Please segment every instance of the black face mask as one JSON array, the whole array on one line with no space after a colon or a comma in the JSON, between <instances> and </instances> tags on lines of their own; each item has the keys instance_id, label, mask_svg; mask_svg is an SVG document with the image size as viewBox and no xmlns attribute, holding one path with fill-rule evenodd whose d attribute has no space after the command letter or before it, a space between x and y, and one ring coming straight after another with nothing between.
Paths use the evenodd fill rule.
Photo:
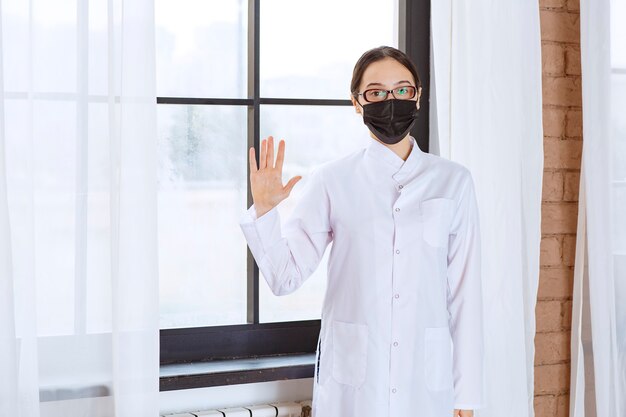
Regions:
<instances>
[{"instance_id":1,"label":"black face mask","mask_svg":"<svg viewBox=\"0 0 626 417\"><path fill-rule=\"evenodd\" d=\"M391 99L373 103L362 106L363 118L364 123L376 137L386 144L393 144L397 143L404 138L414 125L417 119L418 112L415 100L405 100Z\"/></svg>"}]
</instances>

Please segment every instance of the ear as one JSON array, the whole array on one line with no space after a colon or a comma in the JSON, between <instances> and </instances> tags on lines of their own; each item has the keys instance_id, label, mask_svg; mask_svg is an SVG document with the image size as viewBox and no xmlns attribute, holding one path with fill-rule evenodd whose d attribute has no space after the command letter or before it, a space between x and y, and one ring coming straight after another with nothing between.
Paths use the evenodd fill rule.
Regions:
<instances>
[{"instance_id":1,"label":"ear","mask_svg":"<svg viewBox=\"0 0 626 417\"><path fill-rule=\"evenodd\" d=\"M355 108L355 112L358 114L362 113L361 112L361 107L359 103L357 101L351 93L350 98L352 103Z\"/></svg>"},{"instance_id":2,"label":"ear","mask_svg":"<svg viewBox=\"0 0 626 417\"><path fill-rule=\"evenodd\" d=\"M417 108L419 111L420 107L420 101L422 89L422 87L419 87L417 95Z\"/></svg>"}]
</instances>

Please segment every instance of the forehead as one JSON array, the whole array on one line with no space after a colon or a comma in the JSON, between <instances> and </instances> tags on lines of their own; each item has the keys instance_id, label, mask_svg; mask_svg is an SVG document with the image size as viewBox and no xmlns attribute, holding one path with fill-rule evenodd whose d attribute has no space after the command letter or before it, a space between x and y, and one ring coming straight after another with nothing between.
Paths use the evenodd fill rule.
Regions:
<instances>
[{"instance_id":1,"label":"forehead","mask_svg":"<svg viewBox=\"0 0 626 417\"><path fill-rule=\"evenodd\" d=\"M404 80L408 81L412 84L416 84L412 74L404 65L392 58L384 58L384 59L374 62L368 65L363 74L360 87L364 88L371 83L379 83L390 88L397 84L399 82Z\"/></svg>"}]
</instances>

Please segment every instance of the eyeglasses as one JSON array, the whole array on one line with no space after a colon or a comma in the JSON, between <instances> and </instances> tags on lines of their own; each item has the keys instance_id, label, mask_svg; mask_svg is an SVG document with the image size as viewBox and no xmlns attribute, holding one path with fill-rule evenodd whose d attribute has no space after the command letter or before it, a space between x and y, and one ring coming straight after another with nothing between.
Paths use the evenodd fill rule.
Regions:
<instances>
[{"instance_id":1,"label":"eyeglasses","mask_svg":"<svg viewBox=\"0 0 626 417\"><path fill-rule=\"evenodd\" d=\"M387 99L389 93L391 93L394 98L401 100L409 100L414 98L416 94L416 87L412 86L402 86L391 90L379 89L370 89L366 90L362 93L356 93L357 96L361 95L366 102L378 102L383 101Z\"/></svg>"}]
</instances>

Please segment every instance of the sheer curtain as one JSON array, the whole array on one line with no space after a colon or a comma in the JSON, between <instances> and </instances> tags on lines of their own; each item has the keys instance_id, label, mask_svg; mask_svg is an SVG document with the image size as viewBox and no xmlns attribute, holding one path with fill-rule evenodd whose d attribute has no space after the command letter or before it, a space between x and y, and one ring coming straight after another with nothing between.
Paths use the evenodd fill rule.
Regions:
<instances>
[{"instance_id":1,"label":"sheer curtain","mask_svg":"<svg viewBox=\"0 0 626 417\"><path fill-rule=\"evenodd\" d=\"M468 166L475 180L479 203L483 252L483 293L485 309L485 408L476 411L477 416L527 417L533 415L535 310L538 284L543 160L542 100L541 77L541 51L538 4L534 2L506 1L496 2L483 0L473 1L444 0L432 2L431 151Z\"/></svg>"},{"instance_id":2,"label":"sheer curtain","mask_svg":"<svg viewBox=\"0 0 626 417\"><path fill-rule=\"evenodd\" d=\"M158 416L158 368L159 364L156 211L156 122L154 44L154 8L152 0L29 0L0 0L0 255L0 416Z\"/></svg>"},{"instance_id":3,"label":"sheer curtain","mask_svg":"<svg viewBox=\"0 0 626 417\"><path fill-rule=\"evenodd\" d=\"M626 2L614 0L581 0L581 51L583 102L583 144L573 302L570 413L571 417L626 416L626 168L626 50L626 29L623 22L626 17Z\"/></svg>"}]
</instances>

